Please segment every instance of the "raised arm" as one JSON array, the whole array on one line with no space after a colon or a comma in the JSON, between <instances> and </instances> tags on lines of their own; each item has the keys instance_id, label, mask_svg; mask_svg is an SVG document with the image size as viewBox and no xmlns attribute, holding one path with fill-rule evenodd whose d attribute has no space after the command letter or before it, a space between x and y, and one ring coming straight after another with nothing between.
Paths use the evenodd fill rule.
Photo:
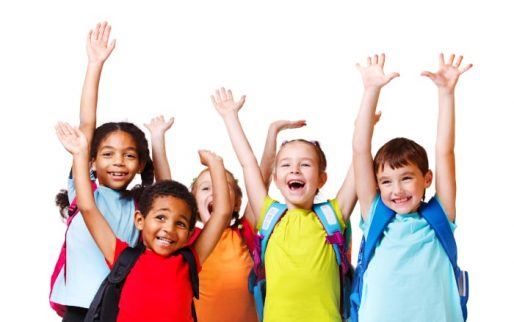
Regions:
<instances>
[{"instance_id":1,"label":"raised arm","mask_svg":"<svg viewBox=\"0 0 514 322\"><path fill-rule=\"evenodd\" d=\"M73 155L73 176L76 188L77 205L84 219L86 225L96 243L106 259L111 263L113 262L115 249L116 239L115 235L108 223L97 207L94 199L89 176L89 146L85 135L78 129L73 127L66 123L60 123L55 127L57 136L67 151Z\"/></svg>"},{"instance_id":2,"label":"raised arm","mask_svg":"<svg viewBox=\"0 0 514 322\"><path fill-rule=\"evenodd\" d=\"M207 258L218 242L224 229L226 228L231 217L233 209L233 203L230 196L226 173L223 161L220 157L210 151L200 150L199 152L201 163L208 167L212 181L213 201L213 210L210 219L206 222L204 227L198 238L193 244L199 256L200 263L203 263Z\"/></svg>"},{"instance_id":3,"label":"raised arm","mask_svg":"<svg viewBox=\"0 0 514 322\"><path fill-rule=\"evenodd\" d=\"M427 71L422 72L421 75L430 78L437 87L439 106L436 145L436 167L435 176L436 192L448 216L449 220L453 222L455 220L456 206L456 189L455 156L454 152L455 140L455 88L460 75L468 70L473 66L470 64L461 67L463 56L458 56L456 60L454 53L449 56L446 63L442 52L439 56L439 70L434 73Z\"/></svg>"},{"instance_id":4,"label":"raised arm","mask_svg":"<svg viewBox=\"0 0 514 322\"><path fill-rule=\"evenodd\" d=\"M341 212L343 216L344 221L347 222L351 215L354 209L355 205L357 201L357 196L355 182L355 177L353 165L353 161L347 173L342 185L336 197L339 205L341 208ZM381 116L381 112L377 112L374 117L373 122L374 126L379 121Z\"/></svg>"},{"instance_id":5,"label":"raised arm","mask_svg":"<svg viewBox=\"0 0 514 322\"><path fill-rule=\"evenodd\" d=\"M385 61L385 54L368 57L366 66L356 65L362 77L364 87L364 91L355 125L352 147L353 147L353 163L355 179L355 186L362 214L363 219L367 219L370 206L377 190L377 186L373 166L373 161L371 151L371 145L374 126L376 109L380 93L382 87L389 83L392 79L399 76L398 72L385 75L383 69Z\"/></svg>"},{"instance_id":6,"label":"raised arm","mask_svg":"<svg viewBox=\"0 0 514 322\"><path fill-rule=\"evenodd\" d=\"M282 130L289 129L294 129L306 126L306 121L304 120L288 121L290 120L278 120L271 123L269 127L262 156L261 155L260 169L261 173L266 189L268 190L271 183L274 163L277 149L276 148L276 144L278 135ZM247 205L244 212L244 217L246 218L253 217L253 213L250 207Z\"/></svg>"},{"instance_id":7,"label":"raised arm","mask_svg":"<svg viewBox=\"0 0 514 322\"><path fill-rule=\"evenodd\" d=\"M144 126L149 130L151 138L152 150L152 159L154 167L154 170L156 181L165 180L167 179L170 180L172 179L170 166L167 157L165 145L165 135L166 131L170 129L174 122L174 118L172 116L167 122L162 115L151 119L150 123L145 123Z\"/></svg>"},{"instance_id":8,"label":"raised arm","mask_svg":"<svg viewBox=\"0 0 514 322\"><path fill-rule=\"evenodd\" d=\"M231 90L226 90L222 88L216 91L215 95L211 95L211 101L223 120L227 129L231 142L239 161L242 166L246 189L253 216L247 218L251 224L255 227L258 221L258 218L267 193L267 189L264 183L259 166L241 125L238 115L238 111L243 105L245 101L245 95L237 102L234 101Z\"/></svg>"},{"instance_id":9,"label":"raised arm","mask_svg":"<svg viewBox=\"0 0 514 322\"><path fill-rule=\"evenodd\" d=\"M102 69L105 62L112 52L115 47L116 41L112 40L109 44L109 39L111 27L107 22L97 24L94 30L90 30L88 34L86 44L88 59L87 69L82 91L80 106L80 128L90 143L96 126L96 115L98 96L98 90Z\"/></svg>"}]
</instances>

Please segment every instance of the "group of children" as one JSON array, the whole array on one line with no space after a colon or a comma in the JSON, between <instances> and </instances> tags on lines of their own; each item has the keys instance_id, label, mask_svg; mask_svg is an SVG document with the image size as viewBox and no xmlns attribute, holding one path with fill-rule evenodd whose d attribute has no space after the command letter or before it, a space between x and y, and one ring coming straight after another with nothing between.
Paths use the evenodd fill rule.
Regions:
<instances>
[{"instance_id":1,"label":"group of children","mask_svg":"<svg viewBox=\"0 0 514 322\"><path fill-rule=\"evenodd\" d=\"M242 191L232 173L225 169L222 158L209 150L199 150L199 160L205 167L194 180L189 189L172 178L165 150L165 134L175 119L154 118L146 125L151 137L151 153L143 131L129 122L106 123L96 128L98 88L103 65L115 47L115 41L109 41L111 26L104 22L96 26L87 37L88 64L80 106L80 124L78 128L65 123L56 124L57 137L73 158L68 189L57 198L63 215L71 200L75 199L80 213L69 226L66 236L66 264L52 289L51 300L65 307L63 321L83 321L98 288L124 250L142 243L145 249L129 273L121 293L117 321L229 321L246 322L259 321L254 301L248 287L248 278L254 266L251 252L259 248L261 239L254 238L267 223L264 216L275 199L268 195L269 182L274 181L283 198L287 210L276 225L269 239L263 260L266 273L266 294L263 316L264 321L342 321L340 275L334 249L326 240L327 234L313 210L315 197L327 180L325 155L319 143L301 139L284 142L276 151L276 139L281 130L305 126L305 121L279 121L271 123L260 165L256 159L239 120L238 113L245 101L245 96L235 100L231 91L220 87L211 97L212 103L224 122L232 145L243 170L248 206L242 206ZM376 111L380 90L400 74L384 74L385 54L369 57L365 65L356 64L363 81L364 92L353 135L353 162L335 198L329 201L340 227L344 230L358 200L361 211L361 228L366 239L379 202L396 213L384 233L362 278L362 293L355 321L464 321L456 279L451 264L432 228L419 213L427 189L435 178L436 200L453 230L456 214L455 143L455 87L459 78L472 64L462 66L462 57L440 55L437 72L422 72L438 87L439 103L435 161L437 172L430 171L426 151L414 141L404 138L396 138L384 144L373 159L371 144L374 126L380 116ZM188 264L177 251L188 247L194 256L200 281L200 297L194 300ZM142 183L126 190L139 173Z\"/></svg>"}]
</instances>

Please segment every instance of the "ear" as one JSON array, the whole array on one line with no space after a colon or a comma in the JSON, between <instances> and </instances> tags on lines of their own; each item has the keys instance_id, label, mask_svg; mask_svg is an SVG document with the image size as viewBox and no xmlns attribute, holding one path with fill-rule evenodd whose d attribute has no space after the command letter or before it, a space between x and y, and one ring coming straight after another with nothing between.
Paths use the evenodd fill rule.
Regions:
<instances>
[{"instance_id":1,"label":"ear","mask_svg":"<svg viewBox=\"0 0 514 322\"><path fill-rule=\"evenodd\" d=\"M424 182L425 188L425 189L429 187L430 187L431 184L433 179L433 172L430 170L428 170L424 177L425 183Z\"/></svg>"},{"instance_id":2,"label":"ear","mask_svg":"<svg viewBox=\"0 0 514 322\"><path fill-rule=\"evenodd\" d=\"M146 162L142 162L140 165L138 172L140 174L142 173L146 166Z\"/></svg>"},{"instance_id":3,"label":"ear","mask_svg":"<svg viewBox=\"0 0 514 322\"><path fill-rule=\"evenodd\" d=\"M137 209L134 215L134 222L135 226L138 230L142 231L144 226L144 218L142 213L138 210Z\"/></svg>"},{"instance_id":4,"label":"ear","mask_svg":"<svg viewBox=\"0 0 514 322\"><path fill-rule=\"evenodd\" d=\"M318 189L322 188L326 182L327 180L327 174L328 173L324 172L320 175L319 185L318 183Z\"/></svg>"}]
</instances>

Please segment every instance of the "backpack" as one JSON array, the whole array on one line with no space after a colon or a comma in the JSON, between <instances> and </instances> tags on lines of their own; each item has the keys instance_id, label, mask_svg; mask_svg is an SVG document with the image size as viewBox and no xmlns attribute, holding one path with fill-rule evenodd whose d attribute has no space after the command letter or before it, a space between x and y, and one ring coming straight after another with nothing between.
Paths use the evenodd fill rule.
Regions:
<instances>
[{"instance_id":1,"label":"backpack","mask_svg":"<svg viewBox=\"0 0 514 322\"><path fill-rule=\"evenodd\" d=\"M51 276L50 287L49 299L50 305L59 316L63 317L66 310L66 306L52 301L51 298L55 282L61 271L64 270L64 277L66 277L66 236L71 223L75 217L78 212L78 208L77 203L75 197L68 208L68 217L66 221L66 229L63 243L56 263L53 272ZM95 181L91 181L93 193L97 188Z\"/></svg>"},{"instance_id":2,"label":"backpack","mask_svg":"<svg viewBox=\"0 0 514 322\"><path fill-rule=\"evenodd\" d=\"M117 317L119 310L119 303L124 283L129 273L140 256L145 251L145 247L141 241L135 248L129 247L124 249L115 263L111 271L102 283L95 296L85 317L85 322L116 322ZM199 297L199 282L196 261L190 248L186 247L175 251L183 256L188 264L190 277L193 288L193 296L198 299ZM191 307L193 319L196 322L197 320L193 302Z\"/></svg>"},{"instance_id":3,"label":"backpack","mask_svg":"<svg viewBox=\"0 0 514 322\"><path fill-rule=\"evenodd\" d=\"M351 228L350 221L348 221L348 227L342 232L334 210L329 201L313 205L313 210L327 234L326 239L333 246L340 273L341 298L340 305L340 312L343 319L348 319L350 312L350 306L349 297L353 280L354 269L351 265ZM275 226L283 216L287 210L287 205L276 202L273 202L268 208L264 217L262 226L255 238L254 263L254 268L249 277L249 285L250 291L253 295L255 300L259 320L263 322L263 313L266 290L266 283L264 263L264 257L268 241L272 233Z\"/></svg>"},{"instance_id":4,"label":"backpack","mask_svg":"<svg viewBox=\"0 0 514 322\"><path fill-rule=\"evenodd\" d=\"M438 239L449 258L453 269L459 292L461 308L465 322L467 318L467 302L469 295L468 282L468 272L460 270L457 264L457 248L455 239L447 218L444 212L436 198L432 198L427 204L423 202L418 211L420 216L424 218L435 232ZM351 302L351 322L358 322L358 313L361 301L362 291L363 276L371 260L378 241L382 238L384 230L396 213L386 206L379 197L373 219L370 226L367 238L362 238L358 259L353 288L350 298Z\"/></svg>"}]
</instances>

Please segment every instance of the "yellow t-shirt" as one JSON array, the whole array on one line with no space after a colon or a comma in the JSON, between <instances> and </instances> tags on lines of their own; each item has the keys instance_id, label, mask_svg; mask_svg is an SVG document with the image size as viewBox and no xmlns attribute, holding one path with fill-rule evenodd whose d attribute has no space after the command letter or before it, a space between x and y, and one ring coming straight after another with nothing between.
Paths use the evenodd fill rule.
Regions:
<instances>
[{"instance_id":1,"label":"yellow t-shirt","mask_svg":"<svg viewBox=\"0 0 514 322\"><path fill-rule=\"evenodd\" d=\"M249 293L248 282L248 275L253 266L253 261L246 245L242 240L238 233L230 228L224 229L224 231L217 245L202 266L202 270L199 274L200 286L200 296L199 300L195 300L195 308L197 313L198 321L207 322L257 322L258 320L253 295Z\"/></svg>"},{"instance_id":2,"label":"yellow t-shirt","mask_svg":"<svg viewBox=\"0 0 514 322\"><path fill-rule=\"evenodd\" d=\"M326 233L320 221L312 210L295 209L287 211L276 225L268 242L264 260L266 275L266 297L264 307L264 322L282 322L286 321L305 322L340 322L341 318L339 310L340 296L339 270L333 247L326 242ZM256 228L260 229L266 211L273 200L267 196ZM340 225L345 228L340 208L335 199L330 201L334 208Z\"/></svg>"}]
</instances>

